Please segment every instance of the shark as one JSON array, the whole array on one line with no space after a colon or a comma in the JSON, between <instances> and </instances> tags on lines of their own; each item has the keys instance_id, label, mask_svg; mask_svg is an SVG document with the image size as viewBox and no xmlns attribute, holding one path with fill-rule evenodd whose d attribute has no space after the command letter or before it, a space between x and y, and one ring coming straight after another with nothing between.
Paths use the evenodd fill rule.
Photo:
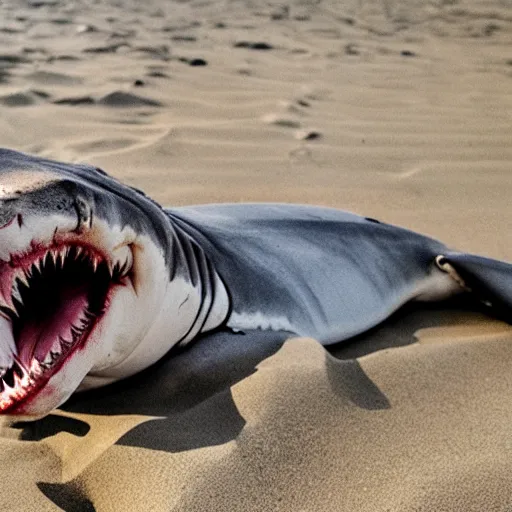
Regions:
<instances>
[{"instance_id":1,"label":"shark","mask_svg":"<svg viewBox=\"0 0 512 512\"><path fill-rule=\"evenodd\" d=\"M25 419L39 419L67 400L75 392L107 385L147 369L175 347L184 346L221 328L234 332L264 330L314 337L325 345L342 342L375 327L408 301L434 301L469 292L509 321L512 302L512 264L457 251L432 238L376 220L337 209L305 205L256 203L218 204L165 208L137 189L124 184L92 165L59 162L8 149L0 149L0 414Z\"/></svg>"}]
</instances>

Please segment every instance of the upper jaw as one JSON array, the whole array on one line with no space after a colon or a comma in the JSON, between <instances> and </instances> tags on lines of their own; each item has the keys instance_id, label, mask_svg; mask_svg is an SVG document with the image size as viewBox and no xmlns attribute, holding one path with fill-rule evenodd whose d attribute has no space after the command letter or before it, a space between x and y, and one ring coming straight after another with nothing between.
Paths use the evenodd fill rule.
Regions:
<instances>
[{"instance_id":1,"label":"upper jaw","mask_svg":"<svg viewBox=\"0 0 512 512\"><path fill-rule=\"evenodd\" d=\"M123 278L128 274L132 267L132 253L127 245L124 251L119 251L114 255L107 255L92 246L78 243L54 243L48 246L40 245L33 243L30 251L11 255L8 262L0 261L0 315L7 316L19 316L19 307L24 305L20 290L22 286L29 287L32 278L52 264L55 268L60 268L71 259L77 260L84 259L88 260L93 271L96 272L100 264L104 264L108 271L110 279Z\"/></svg>"}]
</instances>

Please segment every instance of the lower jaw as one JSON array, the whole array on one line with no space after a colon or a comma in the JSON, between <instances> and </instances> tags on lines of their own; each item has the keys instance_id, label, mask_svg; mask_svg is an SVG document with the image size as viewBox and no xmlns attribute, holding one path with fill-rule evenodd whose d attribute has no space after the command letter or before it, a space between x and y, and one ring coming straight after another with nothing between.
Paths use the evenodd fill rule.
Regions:
<instances>
[{"instance_id":1,"label":"lower jaw","mask_svg":"<svg viewBox=\"0 0 512 512\"><path fill-rule=\"evenodd\" d=\"M63 361L58 368L48 370L44 373L38 375L34 371L34 367L37 363L34 364L29 372L29 375L25 374L19 382L23 383L21 389L18 390L19 398L11 402L7 402L5 406L0 405L0 414L16 416L17 417L26 415L33 418L34 415L30 409L38 409L33 407L35 401L43 391L52 378L60 369L66 363ZM43 417L46 413L35 413ZM16 393L16 388L14 388Z\"/></svg>"},{"instance_id":2,"label":"lower jaw","mask_svg":"<svg viewBox=\"0 0 512 512\"><path fill-rule=\"evenodd\" d=\"M22 421L23 417L33 420L39 417L43 417L56 407L63 401L58 395L65 396L65 393L56 393L55 399L56 403L50 407L44 406L44 411L40 410L36 403L53 377L61 371L64 365L68 364L70 360L76 353L84 348L89 338L97 323L97 319L84 334L84 335L65 352L63 352L50 368L42 368L40 363L34 358L31 359L31 363L29 368L24 367L23 378L15 380L12 396L20 396L12 401L6 401L5 405L2 404L2 395L0 395L0 415L15 416L15 421Z\"/></svg>"}]
</instances>

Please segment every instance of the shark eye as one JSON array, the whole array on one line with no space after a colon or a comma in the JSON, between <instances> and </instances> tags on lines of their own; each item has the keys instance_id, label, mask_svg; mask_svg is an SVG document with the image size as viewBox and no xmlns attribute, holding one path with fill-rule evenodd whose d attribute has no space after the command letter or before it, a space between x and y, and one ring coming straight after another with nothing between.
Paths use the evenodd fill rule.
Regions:
<instances>
[{"instance_id":1,"label":"shark eye","mask_svg":"<svg viewBox=\"0 0 512 512\"><path fill-rule=\"evenodd\" d=\"M0 369L0 410L5 410L34 390L42 386L62 365L68 356L83 345L107 306L110 288L121 281L127 270L118 264L112 268L101 255L88 248L80 246L65 246L48 250L39 256L12 262L11 298L0 306L0 313L4 322L10 322L10 332L2 332L2 351L8 346L13 348L12 363L8 368ZM0 279L10 279L5 272ZM12 338L6 342L7 336Z\"/></svg>"}]
</instances>

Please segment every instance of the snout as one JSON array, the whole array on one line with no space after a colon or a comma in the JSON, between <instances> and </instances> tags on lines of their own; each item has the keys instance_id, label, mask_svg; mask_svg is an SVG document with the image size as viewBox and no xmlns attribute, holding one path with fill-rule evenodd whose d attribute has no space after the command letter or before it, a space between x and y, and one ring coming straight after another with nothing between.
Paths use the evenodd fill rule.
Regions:
<instances>
[{"instance_id":1,"label":"snout","mask_svg":"<svg viewBox=\"0 0 512 512\"><path fill-rule=\"evenodd\" d=\"M71 233L81 233L86 227L91 225L92 213L91 201L87 197L79 185L68 180L54 180L25 193L16 193L10 197L0 200L0 261L9 262L15 257L20 257L27 253L32 252L39 246L46 247L54 243L58 237Z\"/></svg>"}]
</instances>

